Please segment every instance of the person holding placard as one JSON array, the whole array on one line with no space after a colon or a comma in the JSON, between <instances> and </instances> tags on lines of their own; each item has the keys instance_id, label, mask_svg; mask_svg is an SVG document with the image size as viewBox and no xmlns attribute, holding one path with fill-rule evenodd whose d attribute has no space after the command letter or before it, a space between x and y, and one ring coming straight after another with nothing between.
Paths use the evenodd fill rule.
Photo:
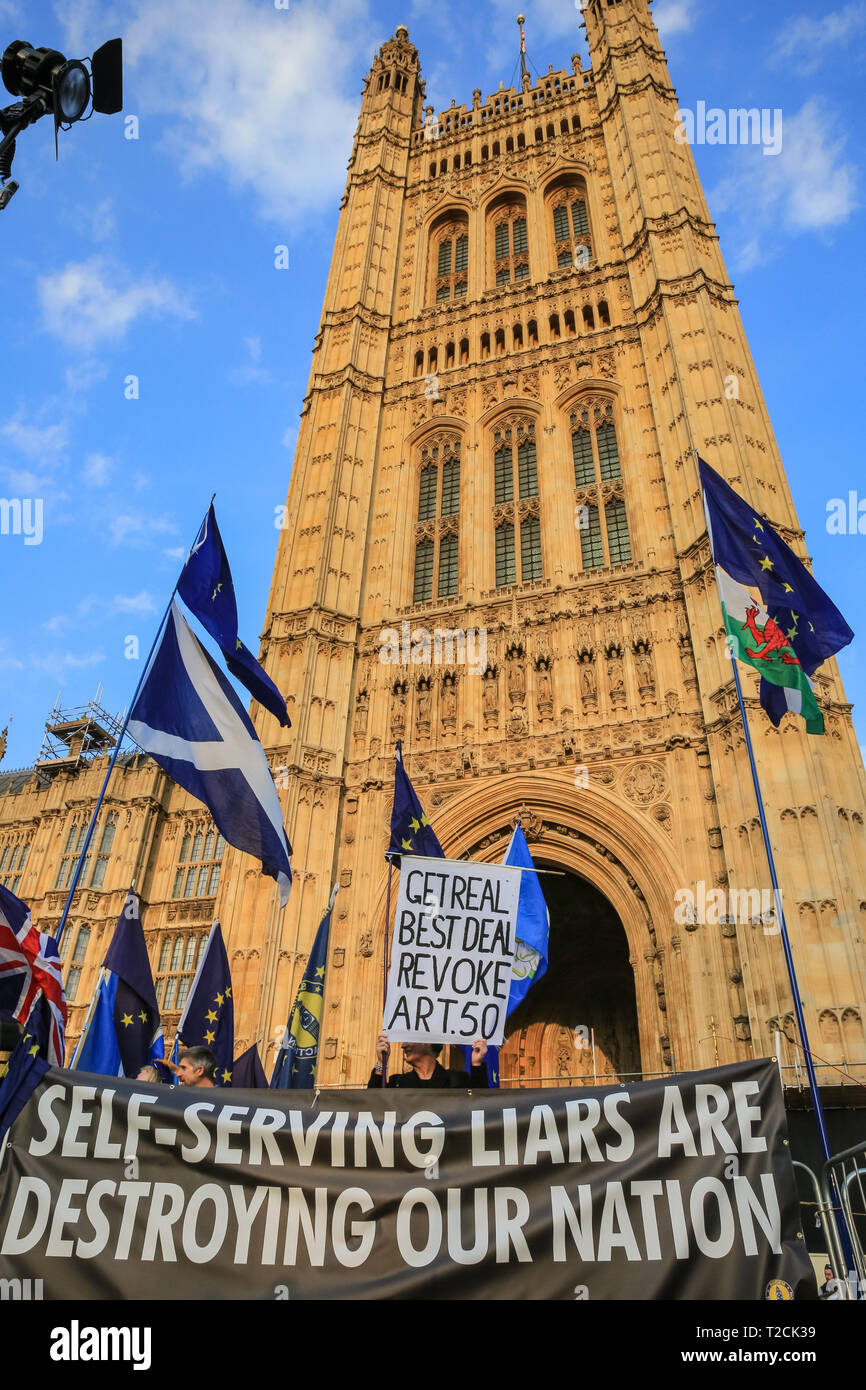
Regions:
<instances>
[{"instance_id":1,"label":"person holding placard","mask_svg":"<svg viewBox=\"0 0 866 1390\"><path fill-rule=\"evenodd\" d=\"M471 1072L453 1072L442 1066L438 1059L443 1045L411 1041L403 1043L403 1057L411 1070L388 1076L387 1087L421 1087L435 1089L457 1089L461 1088L484 1089L488 1087L487 1071L484 1060L488 1044L482 1039L477 1039L472 1046ZM377 1039L376 1048L377 1062L370 1076L367 1088L382 1087L382 1071L390 1053L390 1045L386 1035L382 1032Z\"/></svg>"}]
</instances>

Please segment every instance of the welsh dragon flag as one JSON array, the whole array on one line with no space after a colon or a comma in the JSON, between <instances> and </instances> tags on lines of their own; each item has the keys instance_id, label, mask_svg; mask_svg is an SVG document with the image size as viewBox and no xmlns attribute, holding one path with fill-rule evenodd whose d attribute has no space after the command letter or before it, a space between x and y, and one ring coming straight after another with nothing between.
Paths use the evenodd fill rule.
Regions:
<instances>
[{"instance_id":1,"label":"welsh dragon flag","mask_svg":"<svg viewBox=\"0 0 866 1390\"><path fill-rule=\"evenodd\" d=\"M776 727L786 711L803 715L808 733L823 734L825 724L809 678L823 661L848 644L855 635L841 614L787 544L711 467L699 459L704 505L731 656L755 668L761 675L760 697L762 706Z\"/></svg>"}]
</instances>

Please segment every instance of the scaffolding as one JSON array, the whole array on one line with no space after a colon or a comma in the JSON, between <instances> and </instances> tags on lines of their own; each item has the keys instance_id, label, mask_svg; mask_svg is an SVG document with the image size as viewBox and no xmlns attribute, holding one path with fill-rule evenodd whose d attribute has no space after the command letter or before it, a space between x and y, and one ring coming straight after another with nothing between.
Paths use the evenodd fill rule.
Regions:
<instances>
[{"instance_id":1,"label":"scaffolding","mask_svg":"<svg viewBox=\"0 0 866 1390\"><path fill-rule=\"evenodd\" d=\"M45 734L36 767L37 772L49 775L62 771L71 771L107 753L116 745L122 729L123 717L110 714L101 704L102 688L101 683L95 696L85 706L62 708L59 694L45 727Z\"/></svg>"}]
</instances>

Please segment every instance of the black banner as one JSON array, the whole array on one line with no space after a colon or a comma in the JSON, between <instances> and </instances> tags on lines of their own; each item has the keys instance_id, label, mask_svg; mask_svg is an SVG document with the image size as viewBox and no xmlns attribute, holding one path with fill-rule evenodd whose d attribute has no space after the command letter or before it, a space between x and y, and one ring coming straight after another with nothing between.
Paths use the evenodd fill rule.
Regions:
<instances>
[{"instance_id":1,"label":"black banner","mask_svg":"<svg viewBox=\"0 0 866 1390\"><path fill-rule=\"evenodd\" d=\"M0 1298L177 1299L179 1289L205 1299L783 1299L816 1297L815 1280L803 1240L777 1070L770 1061L756 1061L625 1087L480 1092L385 1090L304 1093L171 1088L60 1070L48 1071L11 1129L0 1167Z\"/></svg>"}]
</instances>

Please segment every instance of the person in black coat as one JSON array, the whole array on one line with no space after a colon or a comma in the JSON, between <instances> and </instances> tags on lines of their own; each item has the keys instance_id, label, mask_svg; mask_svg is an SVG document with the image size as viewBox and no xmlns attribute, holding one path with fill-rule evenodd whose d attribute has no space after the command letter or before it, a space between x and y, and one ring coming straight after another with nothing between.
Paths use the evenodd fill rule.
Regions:
<instances>
[{"instance_id":1,"label":"person in black coat","mask_svg":"<svg viewBox=\"0 0 866 1390\"><path fill-rule=\"evenodd\" d=\"M443 1067L437 1058L443 1045L418 1042L406 1042L403 1046L403 1056L410 1070L387 1077L387 1087L419 1087L435 1089L470 1088L476 1089L488 1087L487 1069L484 1060L488 1045L482 1038L473 1043L471 1072L453 1072ZM379 1035L376 1046L377 1063L371 1073L367 1088L382 1087L382 1072L390 1053L390 1045L384 1033Z\"/></svg>"}]
</instances>

